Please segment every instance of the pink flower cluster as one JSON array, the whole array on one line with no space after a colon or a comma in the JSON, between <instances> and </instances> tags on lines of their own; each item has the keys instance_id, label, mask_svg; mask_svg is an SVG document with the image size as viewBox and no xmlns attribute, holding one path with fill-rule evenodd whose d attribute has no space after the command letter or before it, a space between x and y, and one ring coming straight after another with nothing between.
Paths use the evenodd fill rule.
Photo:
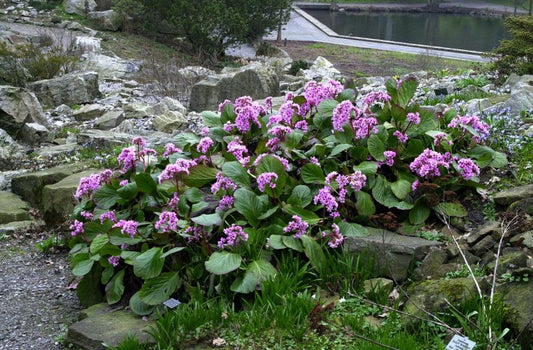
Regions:
<instances>
[{"instance_id":1,"label":"pink flower cluster","mask_svg":"<svg viewBox=\"0 0 533 350\"><path fill-rule=\"evenodd\" d=\"M339 226L334 223L333 222L331 231L328 233L324 231L322 234L323 237L328 237L329 241L328 240L328 245L332 248L337 248L344 241L344 237L340 232Z\"/></svg>"},{"instance_id":2,"label":"pink flower cluster","mask_svg":"<svg viewBox=\"0 0 533 350\"><path fill-rule=\"evenodd\" d=\"M384 152L385 160L385 164L389 166L393 166L394 164L394 159L396 156L397 155L395 151L386 151Z\"/></svg>"},{"instance_id":3,"label":"pink flower cluster","mask_svg":"<svg viewBox=\"0 0 533 350\"><path fill-rule=\"evenodd\" d=\"M414 112L416 113L408 113L407 116L407 121L408 119L409 123L412 123L416 125L420 124L421 118L420 120L420 116L418 112Z\"/></svg>"},{"instance_id":4,"label":"pink flower cluster","mask_svg":"<svg viewBox=\"0 0 533 350\"><path fill-rule=\"evenodd\" d=\"M366 104L366 108L370 108L373 104L378 103L382 103L387 102L391 100L391 97L387 92L383 91L375 91L367 94L365 96L362 101L365 106Z\"/></svg>"},{"instance_id":5,"label":"pink flower cluster","mask_svg":"<svg viewBox=\"0 0 533 350\"><path fill-rule=\"evenodd\" d=\"M286 227L282 230L286 233L294 232L294 237L297 238L302 237L300 236L305 235L309 225L304 221L297 215L293 215L292 217L292 221L290 221Z\"/></svg>"},{"instance_id":6,"label":"pink flower cluster","mask_svg":"<svg viewBox=\"0 0 533 350\"><path fill-rule=\"evenodd\" d=\"M344 88L339 82L334 80L331 80L325 83L318 83L314 81L311 81L306 84L304 88L304 96L306 101L300 108L300 114L301 116L305 115L310 108L318 106L323 100L332 99L342 92ZM306 106L302 109L305 111L301 111L303 106Z\"/></svg>"},{"instance_id":7,"label":"pink flower cluster","mask_svg":"<svg viewBox=\"0 0 533 350\"><path fill-rule=\"evenodd\" d=\"M226 123L223 129L229 132L236 128L240 133L244 134L248 132L253 124L255 124L259 127L261 127L259 117L267 113L266 107L254 102L250 96L244 96L236 99L234 105L234 111L237 116L234 123ZM226 99L219 107L219 112L221 112L226 105L232 102Z\"/></svg>"},{"instance_id":8,"label":"pink flower cluster","mask_svg":"<svg viewBox=\"0 0 533 350\"><path fill-rule=\"evenodd\" d=\"M211 187L211 191L214 195L215 194L220 191L226 191L231 190L229 191L234 191L237 189L237 185L230 179L224 176L223 176L222 172L218 172L216 176L216 181Z\"/></svg>"},{"instance_id":9,"label":"pink flower cluster","mask_svg":"<svg viewBox=\"0 0 533 350\"><path fill-rule=\"evenodd\" d=\"M79 199L85 195L89 196L104 183L108 183L112 175L112 170L107 169L98 174L93 174L87 177L82 177L79 183L78 187L74 196Z\"/></svg>"},{"instance_id":10,"label":"pink flower cluster","mask_svg":"<svg viewBox=\"0 0 533 350\"><path fill-rule=\"evenodd\" d=\"M110 256L108 259L108 261L111 265L115 267L118 266L121 258L120 256Z\"/></svg>"},{"instance_id":11,"label":"pink flower cluster","mask_svg":"<svg viewBox=\"0 0 533 350\"><path fill-rule=\"evenodd\" d=\"M354 173L349 175L348 177L349 183L352 189L356 192L361 190L366 184L367 177L360 171L355 171Z\"/></svg>"},{"instance_id":12,"label":"pink flower cluster","mask_svg":"<svg viewBox=\"0 0 533 350\"><path fill-rule=\"evenodd\" d=\"M79 234L83 234L84 232L83 222L81 222L77 220L75 220L74 223L69 226L69 229L73 231L71 233L72 236L76 236Z\"/></svg>"},{"instance_id":13,"label":"pink flower cluster","mask_svg":"<svg viewBox=\"0 0 533 350\"><path fill-rule=\"evenodd\" d=\"M248 241L248 234L245 233L242 227L234 224L231 225L231 226L223 230L226 237L222 237L217 244L220 249L227 247L232 247L237 245L238 240L243 241Z\"/></svg>"},{"instance_id":14,"label":"pink flower cluster","mask_svg":"<svg viewBox=\"0 0 533 350\"><path fill-rule=\"evenodd\" d=\"M232 208L234 203L234 197L232 196L224 195L220 200L218 205L216 209L222 211L224 211Z\"/></svg>"},{"instance_id":15,"label":"pink flower cluster","mask_svg":"<svg viewBox=\"0 0 533 350\"><path fill-rule=\"evenodd\" d=\"M250 156L245 156L248 152L247 148L238 137L235 137L234 140L229 143L227 147L227 151L235 157L240 164L244 166L247 166L250 160Z\"/></svg>"},{"instance_id":16,"label":"pink flower cluster","mask_svg":"<svg viewBox=\"0 0 533 350\"><path fill-rule=\"evenodd\" d=\"M405 134L400 131L401 130L397 130L392 134L397 137L398 141L403 144L407 142L409 138L405 132Z\"/></svg>"},{"instance_id":17,"label":"pink flower cluster","mask_svg":"<svg viewBox=\"0 0 533 350\"><path fill-rule=\"evenodd\" d=\"M122 168L120 172L124 174L125 173L130 170L135 170L136 164L136 155L135 151L131 148L124 148L121 152L117 158L118 164L122 166Z\"/></svg>"},{"instance_id":18,"label":"pink flower cluster","mask_svg":"<svg viewBox=\"0 0 533 350\"><path fill-rule=\"evenodd\" d=\"M337 217L340 215L337 211L339 205L335 198L331 193L332 189L328 186L326 186L319 190L318 194L314 197L313 202L315 205L319 204L323 205L330 215L332 217Z\"/></svg>"},{"instance_id":19,"label":"pink flower cluster","mask_svg":"<svg viewBox=\"0 0 533 350\"><path fill-rule=\"evenodd\" d=\"M178 158L173 164L168 164L162 173L158 177L160 183L166 180L175 180L178 175L183 174L189 174L189 169L197 164L195 161L182 158Z\"/></svg>"},{"instance_id":20,"label":"pink flower cluster","mask_svg":"<svg viewBox=\"0 0 533 350\"><path fill-rule=\"evenodd\" d=\"M186 234L191 236L187 238L189 243L195 242L198 243L203 241L206 237L209 237L209 233L206 232L203 227L199 226L199 227L190 226L183 232Z\"/></svg>"},{"instance_id":21,"label":"pink flower cluster","mask_svg":"<svg viewBox=\"0 0 533 350\"><path fill-rule=\"evenodd\" d=\"M332 115L332 119L333 129L336 131L342 131L344 126L350 121L352 115L352 111L355 115L357 119L360 115L360 111L353 105L351 101L345 100L337 105L334 109Z\"/></svg>"},{"instance_id":22,"label":"pink flower cluster","mask_svg":"<svg viewBox=\"0 0 533 350\"><path fill-rule=\"evenodd\" d=\"M167 143L165 146L165 152L163 153L163 157L167 157L175 153L180 153L183 151L177 147L172 143Z\"/></svg>"},{"instance_id":23,"label":"pink flower cluster","mask_svg":"<svg viewBox=\"0 0 533 350\"><path fill-rule=\"evenodd\" d=\"M135 238L134 237L137 232L138 222L137 222L133 220L120 220L119 222L114 225L113 224L113 228L120 228L123 235L128 234L131 238Z\"/></svg>"},{"instance_id":24,"label":"pink flower cluster","mask_svg":"<svg viewBox=\"0 0 533 350\"><path fill-rule=\"evenodd\" d=\"M278 180L278 176L276 173L270 172L260 174L257 178L257 181L258 187L261 192L264 192L267 185L273 190L276 186L276 181Z\"/></svg>"},{"instance_id":25,"label":"pink flower cluster","mask_svg":"<svg viewBox=\"0 0 533 350\"><path fill-rule=\"evenodd\" d=\"M490 126L486 123L482 121L476 116L458 116L451 120L447 127L461 128L465 129L464 126L469 126L475 130L480 136L472 136L472 139L478 143L487 138L490 134Z\"/></svg>"},{"instance_id":26,"label":"pink flower cluster","mask_svg":"<svg viewBox=\"0 0 533 350\"><path fill-rule=\"evenodd\" d=\"M379 130L375 127L379 124L376 118L371 116L361 115L361 117L352 120L351 123L352 127L355 132L355 139L364 139L369 137L371 132L372 133L376 134Z\"/></svg>"},{"instance_id":27,"label":"pink flower cluster","mask_svg":"<svg viewBox=\"0 0 533 350\"><path fill-rule=\"evenodd\" d=\"M116 216L114 211L107 211L109 212L102 213L99 218L101 224L103 224L105 221L107 219L115 223L117 222Z\"/></svg>"},{"instance_id":28,"label":"pink flower cluster","mask_svg":"<svg viewBox=\"0 0 533 350\"><path fill-rule=\"evenodd\" d=\"M480 172L480 171L479 167L469 158L459 159L457 166L458 164L458 167L461 171L461 175L464 179L469 180L477 176L479 176Z\"/></svg>"},{"instance_id":29,"label":"pink flower cluster","mask_svg":"<svg viewBox=\"0 0 533 350\"><path fill-rule=\"evenodd\" d=\"M178 218L175 212L165 211L160 214L159 219L155 224L155 229L160 230L161 228L163 232L175 231L177 230Z\"/></svg>"},{"instance_id":30,"label":"pink flower cluster","mask_svg":"<svg viewBox=\"0 0 533 350\"><path fill-rule=\"evenodd\" d=\"M448 169L453 157L448 153L444 155L426 148L418 157L414 159L409 166L411 171L415 173L421 177L431 178L440 176L441 174L439 167L441 166Z\"/></svg>"},{"instance_id":31,"label":"pink flower cluster","mask_svg":"<svg viewBox=\"0 0 533 350\"><path fill-rule=\"evenodd\" d=\"M435 135L434 140L434 144L435 146L439 146L443 143L441 142L445 142L449 145L451 145L453 143L449 140L448 139L446 134L442 132Z\"/></svg>"},{"instance_id":32,"label":"pink flower cluster","mask_svg":"<svg viewBox=\"0 0 533 350\"><path fill-rule=\"evenodd\" d=\"M206 154L211 146L214 144L213 140L209 137L205 136L207 137L203 137L199 142L197 146L197 151L203 154Z\"/></svg>"}]
</instances>

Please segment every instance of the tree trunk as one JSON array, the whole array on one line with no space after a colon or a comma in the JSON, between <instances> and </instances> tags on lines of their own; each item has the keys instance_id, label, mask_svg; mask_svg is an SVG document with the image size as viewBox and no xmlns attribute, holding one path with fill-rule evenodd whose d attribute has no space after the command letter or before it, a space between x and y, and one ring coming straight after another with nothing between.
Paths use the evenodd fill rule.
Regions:
<instances>
[{"instance_id":1,"label":"tree trunk","mask_svg":"<svg viewBox=\"0 0 533 350\"><path fill-rule=\"evenodd\" d=\"M283 9L280 9L279 16L279 21L277 33L277 37L276 41L279 43L281 42L282 38L282 27L283 13Z\"/></svg>"}]
</instances>

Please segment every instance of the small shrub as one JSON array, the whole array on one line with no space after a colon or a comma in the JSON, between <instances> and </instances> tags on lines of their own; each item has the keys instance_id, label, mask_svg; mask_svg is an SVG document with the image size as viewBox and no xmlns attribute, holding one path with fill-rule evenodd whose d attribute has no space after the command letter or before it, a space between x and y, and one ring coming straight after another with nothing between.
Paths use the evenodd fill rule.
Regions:
<instances>
[{"instance_id":1,"label":"small shrub","mask_svg":"<svg viewBox=\"0 0 533 350\"><path fill-rule=\"evenodd\" d=\"M292 62L290 68L289 67L289 72L291 75L295 75L302 69L304 70L309 68L311 66L310 65L307 61L301 60L296 60Z\"/></svg>"},{"instance_id":2,"label":"small shrub","mask_svg":"<svg viewBox=\"0 0 533 350\"><path fill-rule=\"evenodd\" d=\"M533 36L530 34L533 33L533 16L514 16L505 18L505 25L513 38L509 40L502 40L499 45L493 52L496 59L492 67L499 72L503 76L507 75L514 72L519 75L528 74L533 74Z\"/></svg>"},{"instance_id":3,"label":"small shrub","mask_svg":"<svg viewBox=\"0 0 533 350\"><path fill-rule=\"evenodd\" d=\"M482 75L479 75L479 76L463 78L459 80L456 84L457 88L462 89L468 86L473 86L482 87L490 83L486 76Z\"/></svg>"},{"instance_id":4,"label":"small shrub","mask_svg":"<svg viewBox=\"0 0 533 350\"><path fill-rule=\"evenodd\" d=\"M167 144L164 154L148 147L141 137L134 138L132 147L124 148L117 158L120 171L115 174L109 169L81 180L75 197L81 201L74 210L70 258L73 274L82 278L76 291L85 306L107 298L108 303L129 302L131 309L138 314L149 314L172 295L184 301L218 295L232 298L256 291L263 281L274 278L283 269L274 265L287 250L303 261L321 278L343 279L348 274L355 277L348 284L330 287L333 291L354 289L354 283L364 278L359 260L338 256L338 266L332 266L325 251L340 247L345 238L366 235L364 224L395 229L401 223L423 225L433 212L463 218L468 212L457 199L479 186L478 177L482 168L506 166L506 156L484 145L490 127L475 116L460 116L453 108L438 116L421 109L413 100L418 83L410 78L402 81L390 79L382 91L372 92L355 101L356 93L335 81L324 83L308 82L302 96L288 96L278 112L273 112L270 98L260 105L247 96L221 103L218 113L203 112L205 127L200 136L190 133L176 135L175 144Z\"/></svg>"},{"instance_id":5,"label":"small shrub","mask_svg":"<svg viewBox=\"0 0 533 350\"><path fill-rule=\"evenodd\" d=\"M263 41L261 41L261 42L257 48L256 52L256 56L265 56L270 57L275 56L280 53L280 50L275 46L267 42Z\"/></svg>"}]
</instances>

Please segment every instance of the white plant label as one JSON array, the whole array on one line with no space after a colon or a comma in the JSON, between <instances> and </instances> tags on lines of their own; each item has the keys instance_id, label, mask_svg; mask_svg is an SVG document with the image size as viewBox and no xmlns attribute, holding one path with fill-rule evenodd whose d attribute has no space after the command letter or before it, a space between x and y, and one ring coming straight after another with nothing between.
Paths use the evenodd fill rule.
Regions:
<instances>
[{"instance_id":1,"label":"white plant label","mask_svg":"<svg viewBox=\"0 0 533 350\"><path fill-rule=\"evenodd\" d=\"M451 340L449 344L446 346L445 350L471 350L475 348L476 342L472 341L465 337L460 336L456 334Z\"/></svg>"},{"instance_id":2,"label":"white plant label","mask_svg":"<svg viewBox=\"0 0 533 350\"><path fill-rule=\"evenodd\" d=\"M169 299L162 304L172 309L176 307L181 304L179 301L173 298L171 298Z\"/></svg>"}]
</instances>

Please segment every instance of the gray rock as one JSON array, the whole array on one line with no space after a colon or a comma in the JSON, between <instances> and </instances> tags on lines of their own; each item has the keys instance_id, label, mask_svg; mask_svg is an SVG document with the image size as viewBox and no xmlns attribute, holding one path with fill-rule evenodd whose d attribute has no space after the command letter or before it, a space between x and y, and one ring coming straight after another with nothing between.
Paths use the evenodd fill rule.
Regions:
<instances>
[{"instance_id":1,"label":"gray rock","mask_svg":"<svg viewBox=\"0 0 533 350\"><path fill-rule=\"evenodd\" d=\"M154 325L153 322L146 321L135 315L130 311L119 309L114 309L106 304L97 304L90 307L84 311L83 319L73 324L69 327L66 339L66 343L71 343L86 350L104 350L107 348L102 345L104 343L110 346L118 346L126 336L130 334L134 335L142 342L154 342L146 332Z\"/></svg>"},{"instance_id":2,"label":"gray rock","mask_svg":"<svg viewBox=\"0 0 533 350\"><path fill-rule=\"evenodd\" d=\"M90 36L77 36L75 39L74 44L74 48L77 52L84 53L97 53L101 51L101 39Z\"/></svg>"},{"instance_id":3,"label":"gray rock","mask_svg":"<svg viewBox=\"0 0 533 350\"><path fill-rule=\"evenodd\" d=\"M440 246L442 243L433 241L429 241L421 238L401 235L385 230L367 228L370 234L365 237L348 237L345 239L344 246L347 251L359 254L368 254L370 259L375 259L374 264L376 271L380 276L391 278L397 281L402 281L406 279L415 260L422 260L432 247Z\"/></svg>"},{"instance_id":4,"label":"gray rock","mask_svg":"<svg viewBox=\"0 0 533 350\"><path fill-rule=\"evenodd\" d=\"M11 188L12 192L22 197L25 201L29 202L32 207L42 209L41 201L43 188L47 185L56 183L69 176L81 170L82 166L81 164L73 164L69 165L63 165L45 170L36 172L26 173L12 178L11 183Z\"/></svg>"},{"instance_id":5,"label":"gray rock","mask_svg":"<svg viewBox=\"0 0 533 350\"><path fill-rule=\"evenodd\" d=\"M95 119L103 115L108 109L107 107L97 103L85 105L78 109L73 111L73 117L78 121L87 121Z\"/></svg>"},{"instance_id":6,"label":"gray rock","mask_svg":"<svg viewBox=\"0 0 533 350\"><path fill-rule=\"evenodd\" d=\"M101 148L113 147L115 146L128 144L132 141L133 137L131 134L122 133L110 131L96 130L86 130L77 135L77 143L92 147Z\"/></svg>"},{"instance_id":7,"label":"gray rock","mask_svg":"<svg viewBox=\"0 0 533 350\"><path fill-rule=\"evenodd\" d=\"M155 130L168 133L172 133L173 131L178 130L187 126L187 120L182 113L173 111L168 111L163 114L155 117L152 122Z\"/></svg>"},{"instance_id":8,"label":"gray rock","mask_svg":"<svg viewBox=\"0 0 533 350\"><path fill-rule=\"evenodd\" d=\"M470 248L470 250L474 255L479 256L480 256L492 250L496 242L491 236L486 236L476 243Z\"/></svg>"},{"instance_id":9,"label":"gray rock","mask_svg":"<svg viewBox=\"0 0 533 350\"><path fill-rule=\"evenodd\" d=\"M497 291L504 295L505 295L504 300L511 308L506 317L511 329L517 334L521 332L521 337L519 338L522 349L529 349L533 342L533 337L530 336L533 332L533 322L530 322L533 317L533 303L531 302L533 299L533 281L531 278L528 283L520 282L509 283L500 287Z\"/></svg>"},{"instance_id":10,"label":"gray rock","mask_svg":"<svg viewBox=\"0 0 533 350\"><path fill-rule=\"evenodd\" d=\"M88 14L88 18L93 21L101 28L108 31L117 31L119 28L114 19L115 15L114 10L108 10L104 11L94 11Z\"/></svg>"},{"instance_id":11,"label":"gray rock","mask_svg":"<svg viewBox=\"0 0 533 350\"><path fill-rule=\"evenodd\" d=\"M49 134L49 130L44 126L40 124L36 123L26 123L21 131L20 138L22 141L31 145L36 145L44 142L48 140Z\"/></svg>"},{"instance_id":12,"label":"gray rock","mask_svg":"<svg viewBox=\"0 0 533 350\"><path fill-rule=\"evenodd\" d=\"M307 80L314 80L319 81L326 82L332 79L336 80L340 80L342 77L341 72L334 68L333 64L323 57L322 56L318 56L313 63L309 69L301 71L306 79Z\"/></svg>"},{"instance_id":13,"label":"gray rock","mask_svg":"<svg viewBox=\"0 0 533 350\"><path fill-rule=\"evenodd\" d=\"M97 6L96 2L93 0L64 0L63 4L66 12L72 14L77 14L83 16L84 16L89 12L94 10ZM87 3L87 8L86 6Z\"/></svg>"},{"instance_id":14,"label":"gray rock","mask_svg":"<svg viewBox=\"0 0 533 350\"><path fill-rule=\"evenodd\" d=\"M17 163L23 156L23 148L15 142L11 136L4 130L0 128L0 169L5 170L14 168Z\"/></svg>"},{"instance_id":15,"label":"gray rock","mask_svg":"<svg viewBox=\"0 0 533 350\"><path fill-rule=\"evenodd\" d=\"M489 235L493 236L499 240L501 233L501 225L499 221L494 221L486 224L480 227L475 231L469 234L466 238L466 242L470 245L472 245L479 241L483 238Z\"/></svg>"},{"instance_id":16,"label":"gray rock","mask_svg":"<svg viewBox=\"0 0 533 350\"><path fill-rule=\"evenodd\" d=\"M52 79L37 81L29 84L29 89L35 92L37 97L42 104L51 107L57 106L63 104L71 105L89 103L100 96L98 85L98 74L95 72L84 72L80 73L73 73Z\"/></svg>"},{"instance_id":17,"label":"gray rock","mask_svg":"<svg viewBox=\"0 0 533 350\"><path fill-rule=\"evenodd\" d=\"M394 283L392 280L385 278L371 278L373 279L368 279L364 281L364 292L367 296L373 293L384 293L388 294L392 291L394 287Z\"/></svg>"},{"instance_id":18,"label":"gray rock","mask_svg":"<svg viewBox=\"0 0 533 350\"><path fill-rule=\"evenodd\" d=\"M439 249L432 249L421 262L420 266L416 268L413 272L413 280L419 281L429 279L436 279L445 276L448 272L457 270L460 266L457 264L445 264L447 260L447 255L446 251Z\"/></svg>"},{"instance_id":19,"label":"gray rock","mask_svg":"<svg viewBox=\"0 0 533 350\"><path fill-rule=\"evenodd\" d=\"M16 221L4 224L0 224L0 234L5 234L10 235L17 232L26 232L40 228L45 225L44 221L36 220L24 220L22 221Z\"/></svg>"},{"instance_id":20,"label":"gray rock","mask_svg":"<svg viewBox=\"0 0 533 350\"><path fill-rule=\"evenodd\" d=\"M83 70L89 70L97 72L101 79L113 79L122 78L126 79L131 78L135 78L141 67L141 62L121 59L117 57L111 57L106 55L95 53L90 53L83 56L84 60L80 64Z\"/></svg>"},{"instance_id":21,"label":"gray rock","mask_svg":"<svg viewBox=\"0 0 533 350\"><path fill-rule=\"evenodd\" d=\"M279 95L279 84L278 77L272 69L265 65L256 62L232 72L210 76L194 85L192 89L190 104L190 109L194 111L213 110L217 109L218 105L226 99L232 100L242 96L250 96L254 99L264 98L268 96L275 96Z\"/></svg>"},{"instance_id":22,"label":"gray rock","mask_svg":"<svg viewBox=\"0 0 533 350\"><path fill-rule=\"evenodd\" d=\"M515 250L513 251L507 251L499 257L497 272L498 276L510 270L514 270L523 267L527 267L528 255L520 250ZM495 256L493 260L487 266L488 271L493 272L495 265Z\"/></svg>"},{"instance_id":23,"label":"gray rock","mask_svg":"<svg viewBox=\"0 0 533 350\"><path fill-rule=\"evenodd\" d=\"M20 197L13 193L5 191L0 191L0 224L6 224L12 222L18 221L31 220L31 217L29 213L29 207L28 203L23 201Z\"/></svg>"},{"instance_id":24,"label":"gray rock","mask_svg":"<svg viewBox=\"0 0 533 350\"><path fill-rule=\"evenodd\" d=\"M101 130L109 130L116 127L122 123L125 118L123 110L112 110L107 112L95 121L94 128Z\"/></svg>"},{"instance_id":25,"label":"gray rock","mask_svg":"<svg viewBox=\"0 0 533 350\"><path fill-rule=\"evenodd\" d=\"M149 114L147 110L150 106L143 102L130 102L132 103L128 103L124 104L123 109L125 113L125 116L127 119L132 118L143 118L149 116Z\"/></svg>"},{"instance_id":26,"label":"gray rock","mask_svg":"<svg viewBox=\"0 0 533 350\"><path fill-rule=\"evenodd\" d=\"M86 177L99 171L94 169L90 169L83 172L74 174L69 176L54 184L48 185L45 186L42 191L42 211L43 217L47 225L53 227L63 223L65 220L71 213L77 203L74 197L75 192L82 177Z\"/></svg>"},{"instance_id":27,"label":"gray rock","mask_svg":"<svg viewBox=\"0 0 533 350\"><path fill-rule=\"evenodd\" d=\"M493 195L493 198L496 203L502 205L508 205L516 201L524 199L533 197L533 184L526 185L517 187L499 192Z\"/></svg>"},{"instance_id":28,"label":"gray rock","mask_svg":"<svg viewBox=\"0 0 533 350\"><path fill-rule=\"evenodd\" d=\"M533 250L533 231L528 231L526 232L515 236L511 238L510 243L515 246L523 246Z\"/></svg>"},{"instance_id":29,"label":"gray rock","mask_svg":"<svg viewBox=\"0 0 533 350\"><path fill-rule=\"evenodd\" d=\"M41 105L35 95L31 92L25 89L11 86L0 86L0 129L4 130L10 135L15 138L18 138L21 131L26 123L38 123L47 127L48 123L44 117Z\"/></svg>"}]
</instances>

